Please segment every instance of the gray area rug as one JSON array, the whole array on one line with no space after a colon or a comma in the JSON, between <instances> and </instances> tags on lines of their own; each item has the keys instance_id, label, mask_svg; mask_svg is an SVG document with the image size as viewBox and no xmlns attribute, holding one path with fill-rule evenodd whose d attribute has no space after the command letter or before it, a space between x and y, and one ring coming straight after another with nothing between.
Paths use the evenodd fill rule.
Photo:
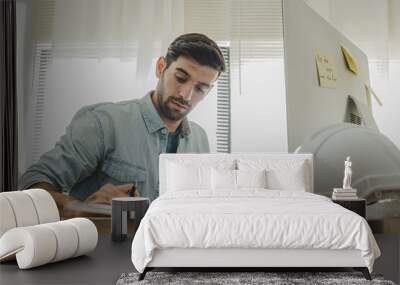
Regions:
<instances>
[{"instance_id":1,"label":"gray area rug","mask_svg":"<svg viewBox=\"0 0 400 285\"><path fill-rule=\"evenodd\" d=\"M159 285L168 284L176 285L191 284L211 284L216 285L220 284L224 285L241 284L269 284L273 285L310 284L326 284L330 285L363 284L396 285L392 281L384 280L382 276L378 275L372 275L373 281L366 280L361 272L148 272L144 280L138 281L139 273L130 273L122 274L116 285L129 285L138 284L142 285L149 284L155 284Z\"/></svg>"}]
</instances>

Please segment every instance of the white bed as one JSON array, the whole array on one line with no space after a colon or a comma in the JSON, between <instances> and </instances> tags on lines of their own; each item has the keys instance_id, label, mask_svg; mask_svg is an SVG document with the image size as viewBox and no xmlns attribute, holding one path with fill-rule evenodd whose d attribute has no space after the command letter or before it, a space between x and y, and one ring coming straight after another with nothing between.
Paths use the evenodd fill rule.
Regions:
<instances>
[{"instance_id":1,"label":"white bed","mask_svg":"<svg viewBox=\"0 0 400 285\"><path fill-rule=\"evenodd\" d=\"M157 267L350 267L361 269L368 279L375 260L381 254L366 220L350 211L332 202L328 198L313 194L313 175L312 154L162 154L160 158L160 197L153 202L142 221L132 243L132 262L143 278L147 270Z\"/></svg>"}]
</instances>

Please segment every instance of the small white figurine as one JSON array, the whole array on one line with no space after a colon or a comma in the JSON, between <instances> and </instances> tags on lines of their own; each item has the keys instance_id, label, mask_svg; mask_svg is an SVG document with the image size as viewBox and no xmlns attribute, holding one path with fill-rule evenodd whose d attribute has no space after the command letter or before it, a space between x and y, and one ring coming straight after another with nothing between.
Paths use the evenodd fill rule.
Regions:
<instances>
[{"instance_id":1,"label":"small white figurine","mask_svg":"<svg viewBox=\"0 0 400 285\"><path fill-rule=\"evenodd\" d=\"M351 184L352 172L352 168L351 170L352 162L350 161L350 157L349 155L346 159L345 164L344 162L345 167L344 174L343 185L343 189L352 189Z\"/></svg>"}]
</instances>

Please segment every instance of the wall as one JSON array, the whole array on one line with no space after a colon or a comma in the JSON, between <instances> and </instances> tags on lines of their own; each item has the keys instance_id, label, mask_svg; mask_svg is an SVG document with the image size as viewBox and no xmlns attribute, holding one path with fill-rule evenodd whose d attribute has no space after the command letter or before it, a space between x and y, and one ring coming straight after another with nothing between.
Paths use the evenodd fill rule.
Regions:
<instances>
[{"instance_id":1,"label":"wall","mask_svg":"<svg viewBox=\"0 0 400 285\"><path fill-rule=\"evenodd\" d=\"M287 120L289 151L293 151L312 135L324 127L344 121L348 97L350 95L366 105L367 104L366 93L364 82L369 82L368 59L362 51L307 5L303 1L293 0L284 0L284 23L285 57ZM337 75L337 85L334 89L319 87L315 56L318 52L332 56L336 67ZM341 44L346 47L357 61L359 71L357 76L347 69L341 49Z\"/></svg>"},{"instance_id":2,"label":"wall","mask_svg":"<svg viewBox=\"0 0 400 285\"><path fill-rule=\"evenodd\" d=\"M372 110L377 124L380 131L391 139L396 146L400 149L400 129L397 122L400 122L400 114L397 107L400 106L400 96L398 96L400 88L400 1L396 0L306 0L304 1L325 19L341 32L353 41L359 48L365 52L368 57L371 85L383 103L381 107L374 99L372 102Z\"/></svg>"},{"instance_id":3,"label":"wall","mask_svg":"<svg viewBox=\"0 0 400 285\"><path fill-rule=\"evenodd\" d=\"M257 62L247 62L242 65L242 74L241 94L237 90L232 93L232 152L287 152L287 133L286 110L284 67L283 59L271 59Z\"/></svg>"}]
</instances>

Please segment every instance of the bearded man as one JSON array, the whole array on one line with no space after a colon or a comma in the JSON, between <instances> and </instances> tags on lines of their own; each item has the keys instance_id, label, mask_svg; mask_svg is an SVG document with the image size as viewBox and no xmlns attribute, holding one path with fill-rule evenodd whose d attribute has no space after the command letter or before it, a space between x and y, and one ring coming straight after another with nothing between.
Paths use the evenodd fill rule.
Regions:
<instances>
[{"instance_id":1,"label":"bearded man","mask_svg":"<svg viewBox=\"0 0 400 285\"><path fill-rule=\"evenodd\" d=\"M84 107L75 114L65 133L51 150L41 156L40 160L27 169L20 181L20 189L41 188L50 192L61 211L66 204L79 200L92 203L110 204L113 197L127 196L135 184L136 194L153 200L158 197L158 165L160 153L200 153L209 152L209 145L206 133L198 124L188 121L187 115L209 93L218 77L225 69L223 56L216 43L205 35L192 33L181 35L172 42L165 56L158 59L156 63L156 75L159 80L155 89L140 99L114 103L102 103Z\"/></svg>"}]
</instances>

